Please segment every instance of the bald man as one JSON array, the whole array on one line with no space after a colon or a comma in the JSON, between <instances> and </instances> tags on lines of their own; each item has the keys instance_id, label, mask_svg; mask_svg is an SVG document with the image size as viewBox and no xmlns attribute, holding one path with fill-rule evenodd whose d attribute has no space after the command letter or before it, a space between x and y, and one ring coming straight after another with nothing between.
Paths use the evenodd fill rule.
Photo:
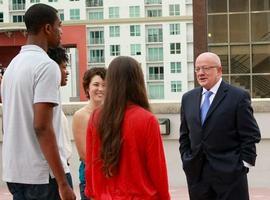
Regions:
<instances>
[{"instance_id":1,"label":"bald man","mask_svg":"<svg viewBox=\"0 0 270 200\"><path fill-rule=\"evenodd\" d=\"M180 148L179 148L188 185L190 200L249 200L247 177L248 169L255 165L256 153L256 149L255 144L260 141L260 132L252 111L250 96L248 92L225 83L222 79L222 68L220 59L215 53L205 52L198 56L195 63L195 71L197 80L200 86L184 94L182 98L181 107Z\"/></svg>"}]
</instances>

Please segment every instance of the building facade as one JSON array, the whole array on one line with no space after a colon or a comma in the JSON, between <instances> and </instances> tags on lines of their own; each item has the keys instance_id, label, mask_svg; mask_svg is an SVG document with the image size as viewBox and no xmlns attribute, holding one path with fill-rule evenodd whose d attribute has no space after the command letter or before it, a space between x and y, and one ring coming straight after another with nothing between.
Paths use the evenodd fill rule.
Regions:
<instances>
[{"instance_id":1,"label":"building facade","mask_svg":"<svg viewBox=\"0 0 270 200\"><path fill-rule=\"evenodd\" d=\"M220 56L223 66L223 79L228 82L249 91L252 98L270 98L270 12L270 0L224 0L220 1L212 0L193 0L194 12L194 45L195 55L207 50L214 52Z\"/></svg>"},{"instance_id":2,"label":"building facade","mask_svg":"<svg viewBox=\"0 0 270 200\"><path fill-rule=\"evenodd\" d=\"M76 65L79 60L77 54L83 50L63 40L63 45L71 48L71 57L74 62L71 66L72 79L76 78L71 87L71 97L76 99L76 95L83 99L82 90L80 83L83 73L87 68L96 67L107 67L113 58L120 55L134 57L141 65L144 73L149 98L154 101L179 101L183 93L194 87L193 62L193 33L192 10L192 0L181 1L177 0L121 0L119 1L111 0L11 0L0 1L0 23L3 22L0 26L0 30L7 38L11 31L20 31L24 33L22 28L17 30L16 27L23 22L23 16L26 9L34 3L43 3L48 4L54 7L58 10L64 26L71 26L81 25L85 26L85 44L86 66ZM63 31L63 37L68 34L72 33Z\"/></svg>"}]
</instances>

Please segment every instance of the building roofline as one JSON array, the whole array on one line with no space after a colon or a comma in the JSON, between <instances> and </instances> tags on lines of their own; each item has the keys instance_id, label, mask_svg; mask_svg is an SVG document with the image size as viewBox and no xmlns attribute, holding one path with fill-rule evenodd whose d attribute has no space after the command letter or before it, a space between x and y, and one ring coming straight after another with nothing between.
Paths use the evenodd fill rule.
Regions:
<instances>
[{"instance_id":1,"label":"building roofline","mask_svg":"<svg viewBox=\"0 0 270 200\"><path fill-rule=\"evenodd\" d=\"M0 26L0 33L3 32L10 32L21 31L25 31L26 29L25 25L22 23L1 23Z\"/></svg>"}]
</instances>

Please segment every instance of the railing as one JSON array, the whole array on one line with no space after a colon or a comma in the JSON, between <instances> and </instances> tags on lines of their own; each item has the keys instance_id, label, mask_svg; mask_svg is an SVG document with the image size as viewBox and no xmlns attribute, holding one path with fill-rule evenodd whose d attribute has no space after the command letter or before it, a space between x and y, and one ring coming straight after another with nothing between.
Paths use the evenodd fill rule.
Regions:
<instances>
[{"instance_id":1,"label":"railing","mask_svg":"<svg viewBox=\"0 0 270 200\"><path fill-rule=\"evenodd\" d=\"M86 7L102 7L103 5L103 0L86 0Z\"/></svg>"},{"instance_id":2,"label":"railing","mask_svg":"<svg viewBox=\"0 0 270 200\"><path fill-rule=\"evenodd\" d=\"M150 75L149 73L148 80L163 80L164 78L164 74L152 74Z\"/></svg>"},{"instance_id":3,"label":"railing","mask_svg":"<svg viewBox=\"0 0 270 200\"><path fill-rule=\"evenodd\" d=\"M163 42L163 36L161 35L150 35L152 36L148 36L147 38L148 40L146 41L150 43L155 42Z\"/></svg>"},{"instance_id":4,"label":"railing","mask_svg":"<svg viewBox=\"0 0 270 200\"><path fill-rule=\"evenodd\" d=\"M103 57L94 57L90 58L90 61L88 62L93 63L104 63L105 62L105 58Z\"/></svg>"},{"instance_id":5,"label":"railing","mask_svg":"<svg viewBox=\"0 0 270 200\"><path fill-rule=\"evenodd\" d=\"M270 84L270 80L259 75L253 75L252 78L253 82L252 87L253 88L249 90L253 92L252 97L259 98L270 98L270 87L269 89ZM233 72L235 73L244 74L248 72L249 72L250 69L244 64L249 60L249 56L247 55L237 55L230 60L232 60L231 64L231 68L234 68ZM233 85L237 85L247 90L248 90L245 80L241 78L241 76L233 80L232 83Z\"/></svg>"},{"instance_id":6,"label":"railing","mask_svg":"<svg viewBox=\"0 0 270 200\"><path fill-rule=\"evenodd\" d=\"M146 0L145 3L146 4L162 4L162 0Z\"/></svg>"},{"instance_id":7,"label":"railing","mask_svg":"<svg viewBox=\"0 0 270 200\"><path fill-rule=\"evenodd\" d=\"M90 45L95 44L104 44L104 38L90 38Z\"/></svg>"},{"instance_id":8,"label":"railing","mask_svg":"<svg viewBox=\"0 0 270 200\"><path fill-rule=\"evenodd\" d=\"M270 81L262 76L253 76L253 92L256 94L252 96L255 96L257 98L269 98L270 96L270 90L269 85L270 87Z\"/></svg>"},{"instance_id":9,"label":"railing","mask_svg":"<svg viewBox=\"0 0 270 200\"><path fill-rule=\"evenodd\" d=\"M249 72L250 68L245 65L245 64L248 60L249 63L249 55L245 54L243 55L237 55L232 58L231 59L231 72L234 73L245 73Z\"/></svg>"},{"instance_id":10,"label":"railing","mask_svg":"<svg viewBox=\"0 0 270 200\"><path fill-rule=\"evenodd\" d=\"M269 41L270 39L270 31L261 36L260 41Z\"/></svg>"},{"instance_id":11,"label":"railing","mask_svg":"<svg viewBox=\"0 0 270 200\"><path fill-rule=\"evenodd\" d=\"M11 7L11 10L25 10L25 3L13 3Z\"/></svg>"}]
</instances>

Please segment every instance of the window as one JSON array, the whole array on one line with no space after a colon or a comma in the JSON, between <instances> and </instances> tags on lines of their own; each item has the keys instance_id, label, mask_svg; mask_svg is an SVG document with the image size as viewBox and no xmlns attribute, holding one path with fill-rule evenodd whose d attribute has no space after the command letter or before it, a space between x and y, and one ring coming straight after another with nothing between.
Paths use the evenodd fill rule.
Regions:
<instances>
[{"instance_id":1,"label":"window","mask_svg":"<svg viewBox=\"0 0 270 200\"><path fill-rule=\"evenodd\" d=\"M119 7L109 7L109 18L119 18Z\"/></svg>"},{"instance_id":2,"label":"window","mask_svg":"<svg viewBox=\"0 0 270 200\"><path fill-rule=\"evenodd\" d=\"M99 31L99 30L97 31L90 31L89 33L90 41L90 45L93 44L104 44L104 31Z\"/></svg>"},{"instance_id":3,"label":"window","mask_svg":"<svg viewBox=\"0 0 270 200\"><path fill-rule=\"evenodd\" d=\"M79 0L69 0L72 1L81 1Z\"/></svg>"},{"instance_id":4,"label":"window","mask_svg":"<svg viewBox=\"0 0 270 200\"><path fill-rule=\"evenodd\" d=\"M15 10L24 10L25 8L25 0L12 0L12 9Z\"/></svg>"},{"instance_id":5,"label":"window","mask_svg":"<svg viewBox=\"0 0 270 200\"><path fill-rule=\"evenodd\" d=\"M58 2L58 0L48 0L48 2Z\"/></svg>"},{"instance_id":6,"label":"window","mask_svg":"<svg viewBox=\"0 0 270 200\"><path fill-rule=\"evenodd\" d=\"M131 55L141 55L141 44L131 44L130 48L131 46L131 50L129 51L131 51Z\"/></svg>"},{"instance_id":7,"label":"window","mask_svg":"<svg viewBox=\"0 0 270 200\"><path fill-rule=\"evenodd\" d=\"M149 66L148 69L148 80L163 80L164 78L164 70L163 66Z\"/></svg>"},{"instance_id":8,"label":"window","mask_svg":"<svg viewBox=\"0 0 270 200\"><path fill-rule=\"evenodd\" d=\"M162 83L148 83L148 95L150 99L164 99L164 84Z\"/></svg>"},{"instance_id":9,"label":"window","mask_svg":"<svg viewBox=\"0 0 270 200\"><path fill-rule=\"evenodd\" d=\"M161 47L155 47L151 48L148 48L148 61L163 61L163 48Z\"/></svg>"},{"instance_id":10,"label":"window","mask_svg":"<svg viewBox=\"0 0 270 200\"><path fill-rule=\"evenodd\" d=\"M140 17L140 6L129 6L129 15L131 18L134 17Z\"/></svg>"},{"instance_id":11,"label":"window","mask_svg":"<svg viewBox=\"0 0 270 200\"><path fill-rule=\"evenodd\" d=\"M228 33L228 22L227 15L223 15L209 15L208 18L208 43L223 43L228 42L228 37L227 39ZM239 31L241 31L240 29Z\"/></svg>"},{"instance_id":12,"label":"window","mask_svg":"<svg viewBox=\"0 0 270 200\"><path fill-rule=\"evenodd\" d=\"M140 25L130 25L130 36L140 36Z\"/></svg>"},{"instance_id":13,"label":"window","mask_svg":"<svg viewBox=\"0 0 270 200\"><path fill-rule=\"evenodd\" d=\"M170 24L170 35L179 35L180 33L180 24Z\"/></svg>"},{"instance_id":14,"label":"window","mask_svg":"<svg viewBox=\"0 0 270 200\"><path fill-rule=\"evenodd\" d=\"M120 26L111 26L109 27L110 31L110 37L119 37L120 35Z\"/></svg>"},{"instance_id":15,"label":"window","mask_svg":"<svg viewBox=\"0 0 270 200\"><path fill-rule=\"evenodd\" d=\"M269 0L259 0L261 1L255 0L251 0L250 5L251 3L251 11L263 11L270 10L270 7Z\"/></svg>"},{"instance_id":16,"label":"window","mask_svg":"<svg viewBox=\"0 0 270 200\"><path fill-rule=\"evenodd\" d=\"M169 5L169 15L172 16L179 16L180 14L180 5L178 4L173 4Z\"/></svg>"},{"instance_id":17,"label":"window","mask_svg":"<svg viewBox=\"0 0 270 200\"><path fill-rule=\"evenodd\" d=\"M170 54L180 54L181 52L181 44L179 43L171 43L170 46Z\"/></svg>"},{"instance_id":18,"label":"window","mask_svg":"<svg viewBox=\"0 0 270 200\"><path fill-rule=\"evenodd\" d=\"M24 22L24 16L22 15L14 15L13 18L13 22L16 23Z\"/></svg>"},{"instance_id":19,"label":"window","mask_svg":"<svg viewBox=\"0 0 270 200\"><path fill-rule=\"evenodd\" d=\"M182 86L181 81L171 81L171 92L181 92L182 90Z\"/></svg>"},{"instance_id":20,"label":"window","mask_svg":"<svg viewBox=\"0 0 270 200\"><path fill-rule=\"evenodd\" d=\"M96 7L103 6L103 0L86 0L86 7Z\"/></svg>"},{"instance_id":21,"label":"window","mask_svg":"<svg viewBox=\"0 0 270 200\"><path fill-rule=\"evenodd\" d=\"M30 0L30 3L40 3L40 0Z\"/></svg>"},{"instance_id":22,"label":"window","mask_svg":"<svg viewBox=\"0 0 270 200\"><path fill-rule=\"evenodd\" d=\"M64 10L58 10L59 17L61 21L64 21Z\"/></svg>"},{"instance_id":23,"label":"window","mask_svg":"<svg viewBox=\"0 0 270 200\"><path fill-rule=\"evenodd\" d=\"M94 11L89 11L88 15L90 20L99 20L103 19L103 10L96 10Z\"/></svg>"},{"instance_id":24,"label":"window","mask_svg":"<svg viewBox=\"0 0 270 200\"><path fill-rule=\"evenodd\" d=\"M163 41L163 37L162 28L148 28L148 38L147 36L148 42L161 42Z\"/></svg>"},{"instance_id":25,"label":"window","mask_svg":"<svg viewBox=\"0 0 270 200\"><path fill-rule=\"evenodd\" d=\"M88 62L93 63L104 63L104 50L102 49L93 49L95 50L90 50L90 61Z\"/></svg>"},{"instance_id":26,"label":"window","mask_svg":"<svg viewBox=\"0 0 270 200\"><path fill-rule=\"evenodd\" d=\"M110 55L113 56L119 56L120 54L120 45L110 45Z\"/></svg>"},{"instance_id":27,"label":"window","mask_svg":"<svg viewBox=\"0 0 270 200\"><path fill-rule=\"evenodd\" d=\"M162 16L162 10L160 9L150 9L148 10L147 11L147 17L158 17Z\"/></svg>"},{"instance_id":28,"label":"window","mask_svg":"<svg viewBox=\"0 0 270 200\"><path fill-rule=\"evenodd\" d=\"M4 22L4 17L3 12L0 12L0 22Z\"/></svg>"},{"instance_id":29,"label":"window","mask_svg":"<svg viewBox=\"0 0 270 200\"><path fill-rule=\"evenodd\" d=\"M230 22L229 26L230 30L230 40L231 44L233 42L237 43L238 42L248 42L249 40L249 15L247 14L232 14L228 17L230 18Z\"/></svg>"},{"instance_id":30,"label":"window","mask_svg":"<svg viewBox=\"0 0 270 200\"><path fill-rule=\"evenodd\" d=\"M170 65L171 73L181 73L181 62L171 62Z\"/></svg>"},{"instance_id":31,"label":"window","mask_svg":"<svg viewBox=\"0 0 270 200\"><path fill-rule=\"evenodd\" d=\"M269 25L270 19L269 15L270 7L269 0L232 0L224 1L208 0L207 28L208 32L208 50L215 53L220 57L223 69L223 73L222 78L229 83L242 88L249 92L252 98L270 98L270 53L270 42Z\"/></svg>"},{"instance_id":32,"label":"window","mask_svg":"<svg viewBox=\"0 0 270 200\"><path fill-rule=\"evenodd\" d=\"M0 0L0 4L3 4L3 0Z\"/></svg>"},{"instance_id":33,"label":"window","mask_svg":"<svg viewBox=\"0 0 270 200\"><path fill-rule=\"evenodd\" d=\"M70 19L73 20L79 20L80 18L80 9L70 9Z\"/></svg>"},{"instance_id":34,"label":"window","mask_svg":"<svg viewBox=\"0 0 270 200\"><path fill-rule=\"evenodd\" d=\"M146 0L146 4L161 4L161 0Z\"/></svg>"},{"instance_id":35,"label":"window","mask_svg":"<svg viewBox=\"0 0 270 200\"><path fill-rule=\"evenodd\" d=\"M270 12L267 12L263 13L252 13L251 16L251 37L252 41L256 42L265 41L270 41L270 30L269 26L270 22ZM268 26L266 25L267 23L268 25ZM270 5L268 6L270 7ZM268 9L270 10L270 8Z\"/></svg>"}]
</instances>

